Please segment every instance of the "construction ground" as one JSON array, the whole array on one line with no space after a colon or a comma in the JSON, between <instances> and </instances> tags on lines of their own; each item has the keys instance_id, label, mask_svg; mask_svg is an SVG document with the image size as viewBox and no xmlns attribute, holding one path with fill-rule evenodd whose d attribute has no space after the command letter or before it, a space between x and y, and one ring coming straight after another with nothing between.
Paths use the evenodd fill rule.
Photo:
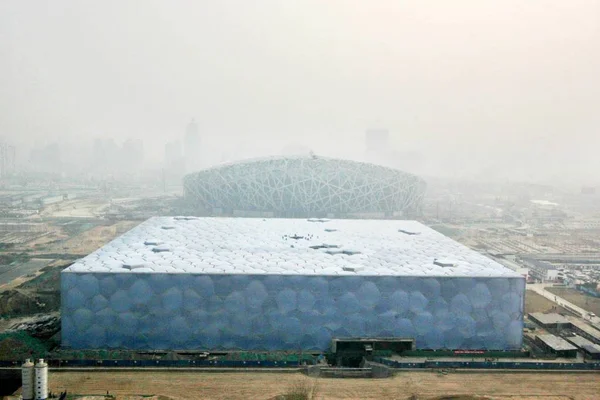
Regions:
<instances>
[{"instance_id":1,"label":"construction ground","mask_svg":"<svg viewBox=\"0 0 600 400\"><path fill-rule=\"evenodd\" d=\"M565 313L568 311L563 308L559 306L555 303L539 294L531 290L527 290L525 295L524 314L539 312L544 313Z\"/></svg>"},{"instance_id":2,"label":"construction ground","mask_svg":"<svg viewBox=\"0 0 600 400\"><path fill-rule=\"evenodd\" d=\"M571 288L557 287L547 287L546 290L564 299L573 304L597 315L600 316L600 298L593 297L580 292L576 290Z\"/></svg>"},{"instance_id":3,"label":"construction ground","mask_svg":"<svg viewBox=\"0 0 600 400\"><path fill-rule=\"evenodd\" d=\"M0 264L0 333L9 326L17 322L20 317L32 316L36 314L57 312L60 305L60 271L69 265L76 259L88 254L139 223L138 221L118 221L118 222L59 224L54 225L54 231L20 248L13 247L6 253L0 252L0 257L10 258L11 263Z\"/></svg>"},{"instance_id":4,"label":"construction ground","mask_svg":"<svg viewBox=\"0 0 600 400\"><path fill-rule=\"evenodd\" d=\"M279 373L261 372L215 373L168 371L75 371L50 371L49 386L51 391L57 393L67 390L69 394L106 395L107 391L117 399L129 399L147 397L158 399L228 399L343 399L477 399L564 400L585 400L600 399L600 373L511 373L459 372L441 373L436 371L428 372L399 372L395 377L384 379L343 379L309 378L299 373ZM306 397L293 397L289 395L298 392L308 393ZM94 400L105 397L86 397Z\"/></svg>"}]
</instances>

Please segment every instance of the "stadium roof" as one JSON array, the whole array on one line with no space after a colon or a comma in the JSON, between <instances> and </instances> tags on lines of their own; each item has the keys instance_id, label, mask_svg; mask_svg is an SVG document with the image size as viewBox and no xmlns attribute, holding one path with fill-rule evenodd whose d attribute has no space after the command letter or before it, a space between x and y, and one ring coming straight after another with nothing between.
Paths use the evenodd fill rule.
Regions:
<instances>
[{"instance_id":1,"label":"stadium roof","mask_svg":"<svg viewBox=\"0 0 600 400\"><path fill-rule=\"evenodd\" d=\"M169 217L156 217L150 219L69 267L64 271L77 272L238 274L297 275L332 275L470 277L523 277L513 271L490 259L415 221L381 220L274 219Z\"/></svg>"},{"instance_id":2,"label":"stadium roof","mask_svg":"<svg viewBox=\"0 0 600 400\"><path fill-rule=\"evenodd\" d=\"M184 197L191 203L203 208L259 212L270 212L285 216L289 215L344 214L373 212L378 213L408 212L421 207L426 185L423 180L412 174L378 165L368 163L322 157L312 156L278 157L244 160L217 166L186 175L184 179Z\"/></svg>"}]
</instances>

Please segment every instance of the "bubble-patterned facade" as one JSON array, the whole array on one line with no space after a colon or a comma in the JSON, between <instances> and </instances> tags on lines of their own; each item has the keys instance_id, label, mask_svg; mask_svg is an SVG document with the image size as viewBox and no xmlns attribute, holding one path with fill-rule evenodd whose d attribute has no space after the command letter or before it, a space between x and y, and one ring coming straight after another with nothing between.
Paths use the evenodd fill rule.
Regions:
<instances>
[{"instance_id":1,"label":"bubble-patterned facade","mask_svg":"<svg viewBox=\"0 0 600 400\"><path fill-rule=\"evenodd\" d=\"M421 207L426 185L424 181L416 176L394 169L368 163L312 156L297 156L295 157L277 157L236 162L218 166L187 175L184 180L184 193L187 201L205 209L216 209L246 212L269 212L276 216L311 216L332 214L336 216L364 213L377 213L390 216L400 213L409 213L418 211Z\"/></svg>"},{"instance_id":2,"label":"bubble-patterned facade","mask_svg":"<svg viewBox=\"0 0 600 400\"><path fill-rule=\"evenodd\" d=\"M61 277L62 303L62 345L77 348L268 350L326 350L334 337L392 337L415 338L417 349L519 349L522 343L524 278L495 262L414 221L297 219L173 218L152 218L63 271Z\"/></svg>"}]
</instances>

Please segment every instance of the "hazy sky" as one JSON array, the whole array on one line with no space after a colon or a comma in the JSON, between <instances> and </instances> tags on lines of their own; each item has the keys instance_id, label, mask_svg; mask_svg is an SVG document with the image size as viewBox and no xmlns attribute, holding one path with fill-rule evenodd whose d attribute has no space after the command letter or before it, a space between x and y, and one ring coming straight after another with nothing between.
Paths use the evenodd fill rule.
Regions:
<instances>
[{"instance_id":1,"label":"hazy sky","mask_svg":"<svg viewBox=\"0 0 600 400\"><path fill-rule=\"evenodd\" d=\"M161 161L165 142L181 137L191 116L198 120L208 153L241 157L273 153L290 144L307 146L322 154L360 159L364 149L363 131L372 126L389 128L396 149L422 152L426 160L425 173L473 176L484 173L526 179L560 178L600 184L600 0L387 0L125 1L49 1L0 0L0 134L24 146L57 140L90 141L95 137L144 138L149 160Z\"/></svg>"}]
</instances>

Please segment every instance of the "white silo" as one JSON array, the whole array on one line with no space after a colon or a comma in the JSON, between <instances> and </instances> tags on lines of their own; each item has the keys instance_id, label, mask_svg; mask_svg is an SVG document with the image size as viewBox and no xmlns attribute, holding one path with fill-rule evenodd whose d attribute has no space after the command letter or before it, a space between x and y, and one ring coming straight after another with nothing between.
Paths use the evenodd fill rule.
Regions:
<instances>
[{"instance_id":1,"label":"white silo","mask_svg":"<svg viewBox=\"0 0 600 400\"><path fill-rule=\"evenodd\" d=\"M26 361L22 365L22 400L34 400L34 365L30 359L26 359Z\"/></svg>"},{"instance_id":2,"label":"white silo","mask_svg":"<svg viewBox=\"0 0 600 400\"><path fill-rule=\"evenodd\" d=\"M48 396L48 365L44 361L44 359L39 359L35 366L35 400L46 400Z\"/></svg>"}]
</instances>

